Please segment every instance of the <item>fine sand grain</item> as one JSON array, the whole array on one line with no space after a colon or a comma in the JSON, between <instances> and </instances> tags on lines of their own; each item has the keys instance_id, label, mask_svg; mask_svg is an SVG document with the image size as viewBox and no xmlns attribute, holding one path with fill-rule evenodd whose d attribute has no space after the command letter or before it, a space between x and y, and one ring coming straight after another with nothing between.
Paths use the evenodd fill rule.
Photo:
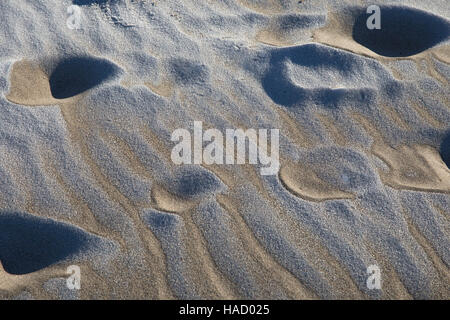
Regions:
<instances>
[{"instance_id":1,"label":"fine sand grain","mask_svg":"<svg viewBox=\"0 0 450 320\"><path fill-rule=\"evenodd\" d=\"M383 28L372 33L366 28L366 1L284 0L183 1L65 0L0 1L0 70L0 299L450 299L450 102L449 95L450 61L449 27L450 11L447 0L424 1L414 0L396 1L395 6L379 1ZM192 134L194 121L201 121L204 129L279 129L280 171L273 175L260 175L262 165L202 164L176 165L171 158L173 130L186 129ZM82 289L74 292L66 287L67 266L80 266ZM67 6L77 4L83 15L79 30L67 27ZM367 288L367 268L373 264L381 268L381 290Z\"/></svg>"}]
</instances>

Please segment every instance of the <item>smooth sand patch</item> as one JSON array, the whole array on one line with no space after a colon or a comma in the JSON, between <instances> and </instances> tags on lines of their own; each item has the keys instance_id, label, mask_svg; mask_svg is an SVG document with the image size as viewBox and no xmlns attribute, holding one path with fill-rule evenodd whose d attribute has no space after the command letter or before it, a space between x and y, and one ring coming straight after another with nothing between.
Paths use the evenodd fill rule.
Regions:
<instances>
[{"instance_id":1,"label":"smooth sand patch","mask_svg":"<svg viewBox=\"0 0 450 320\"><path fill-rule=\"evenodd\" d=\"M63 59L59 62L50 74L46 73L37 62L26 60L21 60L14 63L10 72L10 89L6 97L11 102L27 106L36 106L62 104L73 100L83 95L83 93L97 86L103 82L111 79L120 73L120 69L108 60L89 57L72 57Z\"/></svg>"},{"instance_id":2,"label":"smooth sand patch","mask_svg":"<svg viewBox=\"0 0 450 320\"><path fill-rule=\"evenodd\" d=\"M178 213L188 210L192 208L196 205L195 201L191 201L183 199L171 193L164 188L160 186L155 185L152 189L152 199L156 205L157 209L167 212L171 212Z\"/></svg>"},{"instance_id":3,"label":"smooth sand patch","mask_svg":"<svg viewBox=\"0 0 450 320\"><path fill-rule=\"evenodd\" d=\"M57 266L38 271L33 273L21 275L15 275L7 273L4 269L0 260L0 293L3 291L10 295L16 294L21 290L35 286L37 286L50 278L58 276L66 276L65 270Z\"/></svg>"},{"instance_id":4,"label":"smooth sand patch","mask_svg":"<svg viewBox=\"0 0 450 320\"><path fill-rule=\"evenodd\" d=\"M314 41L334 47L342 49L366 56L377 58L382 57L374 52L356 42L352 37L352 26L347 22L351 19L336 13L330 13L327 18L328 24L322 28L320 28L313 33L313 37Z\"/></svg>"},{"instance_id":5,"label":"smooth sand patch","mask_svg":"<svg viewBox=\"0 0 450 320\"><path fill-rule=\"evenodd\" d=\"M23 281L24 276L11 275L7 273L6 272L3 268L3 267L0 260L0 290L10 291L16 287L19 283Z\"/></svg>"},{"instance_id":6,"label":"smooth sand patch","mask_svg":"<svg viewBox=\"0 0 450 320\"><path fill-rule=\"evenodd\" d=\"M174 91L173 84L170 80L164 80L159 83L155 85L149 82L148 82L143 83L154 92L159 95L167 98L171 96L172 95Z\"/></svg>"},{"instance_id":7,"label":"smooth sand patch","mask_svg":"<svg viewBox=\"0 0 450 320\"><path fill-rule=\"evenodd\" d=\"M55 99L52 95L49 82L49 77L37 64L27 60L22 60L14 63L10 72L10 90L6 97L9 101L14 103L28 106L51 105L57 104L62 102L62 100Z\"/></svg>"},{"instance_id":8,"label":"smooth sand patch","mask_svg":"<svg viewBox=\"0 0 450 320\"><path fill-rule=\"evenodd\" d=\"M434 148L424 145L413 145L411 146L403 145L395 149L389 146L377 144L373 147L374 154L386 162L391 170L387 173L379 172L383 182L394 188L433 192L450 193L450 170L447 168L439 154Z\"/></svg>"},{"instance_id":9,"label":"smooth sand patch","mask_svg":"<svg viewBox=\"0 0 450 320\"><path fill-rule=\"evenodd\" d=\"M281 181L290 192L297 196L310 201L322 201L334 199L349 199L354 198L352 194L340 190L336 187L320 179L314 171L306 166L299 163L287 162L280 170L279 176Z\"/></svg>"},{"instance_id":10,"label":"smooth sand patch","mask_svg":"<svg viewBox=\"0 0 450 320\"><path fill-rule=\"evenodd\" d=\"M294 43L290 41L289 40L287 36L276 29L269 28L260 31L256 34L256 38L255 39L259 42L266 44L268 44L274 46L286 46L291 45Z\"/></svg>"},{"instance_id":11,"label":"smooth sand patch","mask_svg":"<svg viewBox=\"0 0 450 320\"><path fill-rule=\"evenodd\" d=\"M363 126L375 140L371 149L373 154L383 160L389 167L389 172L379 171L380 177L385 184L397 189L404 189L420 191L446 193L450 193L450 171L437 150L431 146L418 144L410 145L401 145L395 148L388 145L384 140L380 132L363 116L356 114L352 114L353 118L363 125Z\"/></svg>"}]
</instances>

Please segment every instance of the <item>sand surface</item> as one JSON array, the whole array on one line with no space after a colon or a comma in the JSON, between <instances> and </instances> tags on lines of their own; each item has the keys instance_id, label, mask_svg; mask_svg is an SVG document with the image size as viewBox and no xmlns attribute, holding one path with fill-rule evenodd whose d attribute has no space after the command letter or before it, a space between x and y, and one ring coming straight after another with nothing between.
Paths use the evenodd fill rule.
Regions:
<instances>
[{"instance_id":1,"label":"sand surface","mask_svg":"<svg viewBox=\"0 0 450 320\"><path fill-rule=\"evenodd\" d=\"M419 1L307 0L299 1L263 0L183 1L141 0L1 0L0 5L0 217L0 299L450 299L450 8L448 0ZM171 133L178 128L192 130L194 121L202 121L205 128L280 129L280 171L274 175L261 176L259 165L175 165L171 159ZM365 28L366 8L373 3L381 7L382 28L373 38ZM81 290L70 290L66 285L66 268L72 265L81 267ZM367 267L377 264L381 271L381 290L367 288ZM69 29L67 7L77 4L81 11L80 29Z\"/></svg>"}]
</instances>

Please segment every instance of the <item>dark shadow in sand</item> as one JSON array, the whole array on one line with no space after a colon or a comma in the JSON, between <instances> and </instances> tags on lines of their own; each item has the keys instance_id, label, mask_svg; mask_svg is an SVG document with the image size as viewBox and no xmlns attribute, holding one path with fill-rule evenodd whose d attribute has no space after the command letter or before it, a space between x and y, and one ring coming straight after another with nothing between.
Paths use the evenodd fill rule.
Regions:
<instances>
[{"instance_id":1,"label":"dark shadow in sand","mask_svg":"<svg viewBox=\"0 0 450 320\"><path fill-rule=\"evenodd\" d=\"M87 245L88 237L80 230L67 224L33 216L29 214L20 213L0 212L0 259L6 272L18 275L34 272L49 266L65 259L81 250Z\"/></svg>"},{"instance_id":2,"label":"dark shadow in sand","mask_svg":"<svg viewBox=\"0 0 450 320\"><path fill-rule=\"evenodd\" d=\"M444 162L450 170L450 131L448 131L444 137L444 138L440 146L440 153L442 158Z\"/></svg>"},{"instance_id":3,"label":"dark shadow in sand","mask_svg":"<svg viewBox=\"0 0 450 320\"><path fill-rule=\"evenodd\" d=\"M57 99L62 99L71 97L86 91L116 76L119 72L120 68L108 60L90 57L72 57L61 60L53 71L50 76L50 87L53 97Z\"/></svg>"},{"instance_id":4,"label":"dark shadow in sand","mask_svg":"<svg viewBox=\"0 0 450 320\"><path fill-rule=\"evenodd\" d=\"M383 56L394 57L402 57L414 55L426 50L447 39L450 34L450 24L444 19L420 10L406 7L389 6L385 7L381 7L381 29L368 29L366 24L367 20L370 15L363 11L356 18L353 28L353 39L357 42L378 54Z\"/></svg>"}]
</instances>

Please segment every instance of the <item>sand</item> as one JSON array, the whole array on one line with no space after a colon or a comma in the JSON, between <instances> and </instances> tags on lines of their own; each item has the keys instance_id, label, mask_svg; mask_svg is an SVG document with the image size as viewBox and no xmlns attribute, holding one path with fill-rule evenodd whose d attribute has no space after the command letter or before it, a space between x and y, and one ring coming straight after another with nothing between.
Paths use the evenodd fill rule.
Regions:
<instances>
[{"instance_id":1,"label":"sand","mask_svg":"<svg viewBox=\"0 0 450 320\"><path fill-rule=\"evenodd\" d=\"M23 105L29 106L50 105L57 104L59 101L52 96L49 83L48 75L44 73L40 67L34 63L24 60L22 60L15 63L12 67L10 73L10 90L7 94L6 97L10 102Z\"/></svg>"},{"instance_id":2,"label":"sand","mask_svg":"<svg viewBox=\"0 0 450 320\"><path fill-rule=\"evenodd\" d=\"M380 0L385 28L372 38L365 28L365 8L374 1L268 1L244 0L216 1L149 1L42 0L30 2L0 1L0 42L8 44L0 48L0 299L450 299L450 101L448 96L450 72L450 8L445 0L428 1L404 0L392 5ZM276 175L261 176L259 165L175 165L171 159L171 133L178 128L192 129L194 121L202 121L204 128L280 129L280 170ZM81 270L82 290L68 290L66 268L77 264ZM380 266L383 288L373 291L366 286L368 266ZM78 4L83 16L78 30L67 28L67 6Z\"/></svg>"},{"instance_id":3,"label":"sand","mask_svg":"<svg viewBox=\"0 0 450 320\"><path fill-rule=\"evenodd\" d=\"M350 193L347 193L340 190L331 184L325 182L317 176L314 169L310 167L304 167L296 163L291 164L286 164L280 171L280 180L286 187L289 190L297 196L310 201L321 201L337 199L350 199L354 196ZM315 170L321 170L319 168Z\"/></svg>"}]
</instances>

